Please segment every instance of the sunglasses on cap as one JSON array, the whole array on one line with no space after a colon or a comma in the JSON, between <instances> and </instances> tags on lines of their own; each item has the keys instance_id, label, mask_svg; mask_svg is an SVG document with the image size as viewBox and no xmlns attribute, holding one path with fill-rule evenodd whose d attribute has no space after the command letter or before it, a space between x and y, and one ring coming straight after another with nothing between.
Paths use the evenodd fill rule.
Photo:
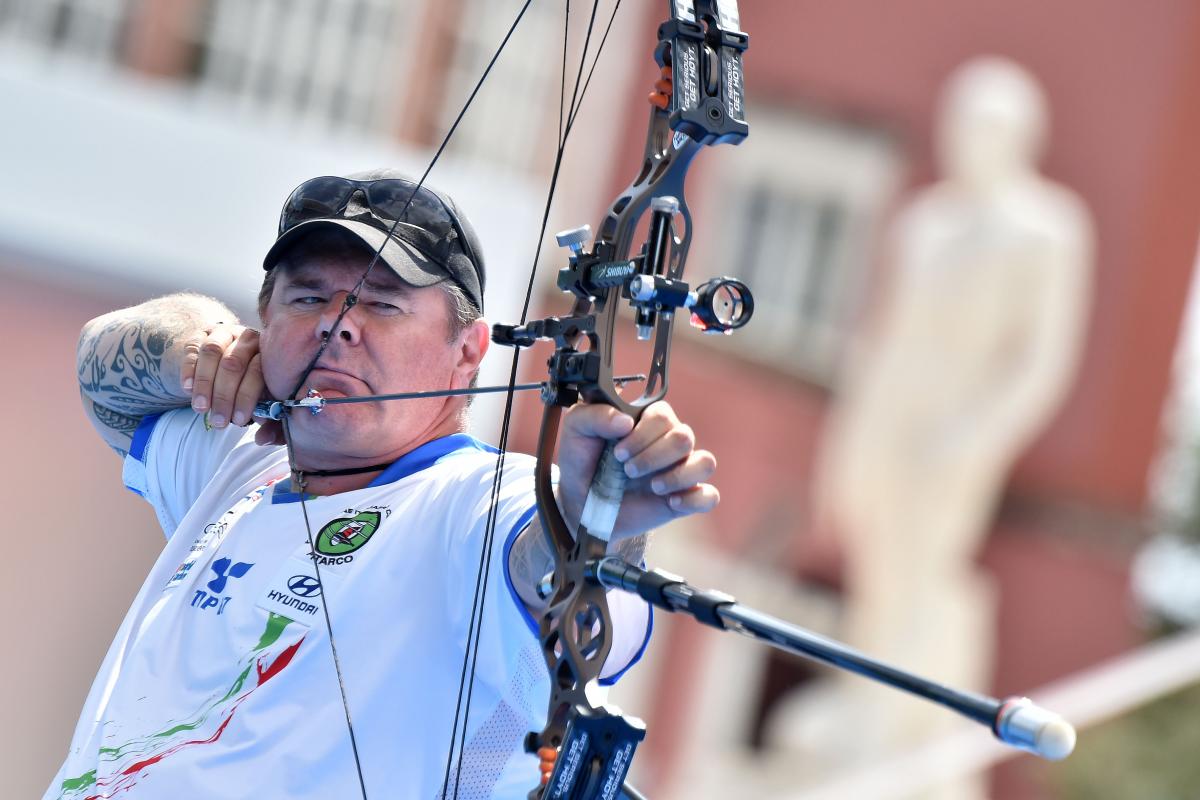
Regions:
<instances>
[{"instance_id":1,"label":"sunglasses on cap","mask_svg":"<svg viewBox=\"0 0 1200 800\"><path fill-rule=\"evenodd\" d=\"M357 180L335 176L324 176L305 181L292 192L285 204L279 223L279 235L301 223L313 219L342 216L354 194L361 192L370 211L383 220L417 226L441 239L453 230L462 238L456 217L433 191L404 179L389 178L372 180Z\"/></svg>"},{"instance_id":2,"label":"sunglasses on cap","mask_svg":"<svg viewBox=\"0 0 1200 800\"><path fill-rule=\"evenodd\" d=\"M468 270L474 272L479 282L482 277L482 265L456 214L435 191L405 179L391 178L359 180L337 176L323 176L308 180L296 187L285 202L280 216L278 233L279 237L295 227L310 220L343 218L364 222L414 246L426 256L440 265L461 284L468 275L458 273ZM350 202L357 195L361 198L373 219L360 212L346 214ZM478 306L482 303L475 290L469 292Z\"/></svg>"}]
</instances>

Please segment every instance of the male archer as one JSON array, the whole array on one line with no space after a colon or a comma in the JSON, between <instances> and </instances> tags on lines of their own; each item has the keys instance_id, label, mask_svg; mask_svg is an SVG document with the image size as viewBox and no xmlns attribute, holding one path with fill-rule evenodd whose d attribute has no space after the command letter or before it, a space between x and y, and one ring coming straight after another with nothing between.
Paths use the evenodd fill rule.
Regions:
<instances>
[{"instance_id":1,"label":"male archer","mask_svg":"<svg viewBox=\"0 0 1200 800\"><path fill-rule=\"evenodd\" d=\"M548 687L534 620L544 604L534 588L554 563L535 514L531 457L509 454L492 503L497 452L466 433L469 402L461 396L331 405L317 415L299 408L276 422L251 417L260 399L303 396L310 388L329 398L468 388L488 348L488 326L482 319L485 272L479 238L455 201L398 173L383 170L351 176L314 178L296 187L282 209L277 241L265 257L258 330L243 325L220 302L187 293L161 298L91 320L81 335L78 365L85 410L103 439L124 458L124 483L153 505L168 540L115 637L89 695L65 762L45 798L316 798L441 796L444 787L465 797L523 797L537 782L537 762L521 750L525 732L543 728ZM563 417L556 498L568 522L576 524L599 453L610 439L631 480L612 548L629 560L640 560L648 530L672 518L713 509L719 498L709 480L716 463L665 403L654 404L635 422L609 406L576 405ZM612 594L614 640L604 674L611 683L639 656L650 629L648 607L635 597ZM485 532L495 530L461 756L451 750L451 730L467 705L459 689ZM358 287L376 251L380 260Z\"/></svg>"}]
</instances>

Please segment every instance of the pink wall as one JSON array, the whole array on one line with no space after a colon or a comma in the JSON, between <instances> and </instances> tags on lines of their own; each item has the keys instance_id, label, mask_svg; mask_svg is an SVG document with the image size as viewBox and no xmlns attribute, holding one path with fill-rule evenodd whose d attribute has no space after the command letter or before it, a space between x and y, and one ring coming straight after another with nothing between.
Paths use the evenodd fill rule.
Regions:
<instances>
[{"instance_id":1,"label":"pink wall","mask_svg":"<svg viewBox=\"0 0 1200 800\"><path fill-rule=\"evenodd\" d=\"M998 53L1021 61L1043 80L1052 108L1052 137L1044 164L1046 174L1080 192L1093 210L1098 235L1097 294L1088 349L1079 382L1063 415L1020 466L1015 485L1022 493L1084 500L1128 513L1144 506L1146 472L1156 446L1159 412L1168 384L1170 362L1191 275L1200 211L1200 109L1200 7L1189 0L1169 0L1136 10L1121 0L990 0L967 4L944 0L917 0L900 4L853 0L835 3L805 1L743 3L742 22L752 39L746 62L747 94L751 102L815 108L839 117L862 119L898 132L908 148L914 184L932 178L931 122L939 84L957 64L978 53ZM640 130L645 113L639 93L627 106L628 130ZM637 164L641 146L637 136L628 136L622 163ZM656 5L646 11L648 41L660 10ZM618 167L610 179L615 193L629 177ZM640 80L648 87L655 71L648 63Z\"/></svg>"},{"instance_id":2,"label":"pink wall","mask_svg":"<svg viewBox=\"0 0 1200 800\"><path fill-rule=\"evenodd\" d=\"M20 768L7 770L8 797L40 797L61 763L89 686L126 610L165 541L150 508L134 494L121 490L120 459L99 440L82 414L74 368L76 340L85 320L140 298L69 289L61 282L44 282L13 271L11 258L5 265L0 311L8 344L3 423L9 454L0 464L6 515L7 555L0 563L0 596L9 615L6 657L0 660L0 680L7 688L0 742L6 763Z\"/></svg>"},{"instance_id":3,"label":"pink wall","mask_svg":"<svg viewBox=\"0 0 1200 800\"><path fill-rule=\"evenodd\" d=\"M1058 419L1018 466L1002 519L980 558L997 580L1002 597L996 691L1028 689L1130 648L1141 639L1128 612L1127 570L1146 502L1147 472L1159 442L1159 421L1193 267L1200 212L1200 4L1173 0L1135 8L1120 0L986 0L967 4L946 0L914 0L904 3L799 1L742 3L742 21L752 40L745 66L750 103L805 107L891 129L905 142L914 185L933 178L931 124L939 84L956 65L976 54L993 53L1017 58L1043 80L1052 108L1052 137L1044 163L1045 173L1085 196L1097 227L1096 297L1087 349L1078 383ZM671 400L721 461L717 481L724 497L709 526L733 554L743 551L756 531L794 538L798 571L836 581L837 550L812 535L806 499L811 458L826 400L824 393L798 380L724 358L709 348L680 343L675 352ZM677 718L688 697L690 637L664 644L677 654L662 681L651 723ZM1000 769L994 789L996 798L1038 797L1018 766ZM645 114L640 93L631 91L625 130L640 132ZM636 164L640 158L640 136L629 134L619 163ZM669 763L672 743L651 737L646 746ZM661 8L645 10L648 45ZM629 177L619 166L609 180L615 194ZM649 86L655 67L647 63L639 80Z\"/></svg>"}]
</instances>

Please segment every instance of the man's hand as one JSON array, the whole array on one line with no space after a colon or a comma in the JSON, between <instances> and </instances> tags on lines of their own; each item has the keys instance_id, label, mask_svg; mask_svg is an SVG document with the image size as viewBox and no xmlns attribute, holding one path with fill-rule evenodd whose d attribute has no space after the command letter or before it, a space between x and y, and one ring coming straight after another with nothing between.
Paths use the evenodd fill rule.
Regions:
<instances>
[{"instance_id":1,"label":"man's hand","mask_svg":"<svg viewBox=\"0 0 1200 800\"><path fill-rule=\"evenodd\" d=\"M265 387L259 349L259 335L257 331L238 324L218 323L204 327L184 341L179 380L184 391L190 393L192 410L206 415L208 424L217 429L231 424L245 426L253 422L253 408L262 398ZM279 423L273 422L262 426L255 436L260 444L276 443Z\"/></svg>"},{"instance_id":2,"label":"man's hand","mask_svg":"<svg viewBox=\"0 0 1200 800\"><path fill-rule=\"evenodd\" d=\"M641 535L674 518L709 511L719 502L719 491L707 481L715 471L716 459L710 452L696 449L692 428L680 422L669 404L660 401L646 408L636 426L630 417L607 405L576 404L565 413L559 439L558 462L561 474L556 496L569 528L576 530L598 460L608 439L617 441L615 453L625 466L629 479L609 550L632 563L640 562L647 540ZM510 553L509 568L515 589L531 613L538 614L546 605L535 589L540 579L554 568L554 557L536 521L517 538Z\"/></svg>"},{"instance_id":3,"label":"man's hand","mask_svg":"<svg viewBox=\"0 0 1200 800\"><path fill-rule=\"evenodd\" d=\"M632 419L611 406L578 404L565 413L560 437L558 463L560 468L559 501L566 521L573 527L577 525L592 477L606 440L616 440L615 456L623 463L630 479L614 532L614 540L644 533L674 518L709 511L720 501L717 488L706 482L716 470L716 460L711 452L696 449L693 431L679 420L668 403L661 401L647 407L635 427Z\"/></svg>"}]
</instances>

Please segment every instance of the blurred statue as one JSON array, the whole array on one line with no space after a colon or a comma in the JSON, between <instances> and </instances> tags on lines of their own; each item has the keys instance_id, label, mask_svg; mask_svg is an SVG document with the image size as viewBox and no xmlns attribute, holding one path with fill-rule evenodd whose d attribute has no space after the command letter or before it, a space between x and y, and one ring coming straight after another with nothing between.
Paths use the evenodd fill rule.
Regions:
<instances>
[{"instance_id":1,"label":"blurred statue","mask_svg":"<svg viewBox=\"0 0 1200 800\"><path fill-rule=\"evenodd\" d=\"M845 551L845 639L861 649L954 686L987 689L994 638L994 599L990 583L974 564L1011 465L1050 419L1070 385L1083 342L1090 296L1092 231L1086 206L1073 192L1038 175L1036 163L1046 130L1046 103L1036 80L1018 64L998 58L979 58L957 69L944 89L936 131L941 181L919 192L899 214L889 235L890 289L865 341L849 354L842 389L827 426L814 487L819 523L838 533ZM850 676L780 707L769 732L783 747L823 747L822 758L853 764L906 749L945 732L956 720L950 713ZM957 787L936 796L969 798L978 792Z\"/></svg>"}]
</instances>

